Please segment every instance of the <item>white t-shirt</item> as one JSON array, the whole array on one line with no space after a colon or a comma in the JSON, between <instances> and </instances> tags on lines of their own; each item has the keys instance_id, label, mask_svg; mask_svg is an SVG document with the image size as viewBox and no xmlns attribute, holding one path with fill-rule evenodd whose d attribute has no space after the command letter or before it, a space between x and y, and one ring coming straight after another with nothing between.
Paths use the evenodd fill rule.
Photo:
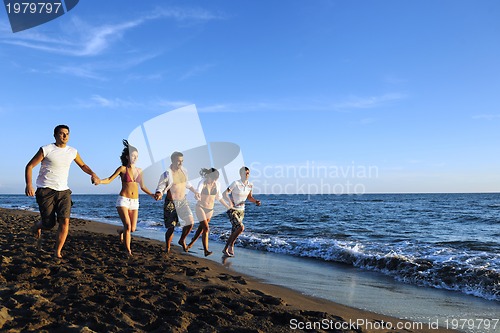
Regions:
<instances>
[{"instance_id":1,"label":"white t-shirt","mask_svg":"<svg viewBox=\"0 0 500 333\"><path fill-rule=\"evenodd\" d=\"M241 180L236 180L231 183L228 188L231 192L231 196L235 210L245 210L245 202L249 194L253 188L253 183L249 182L245 185Z\"/></svg>"},{"instance_id":2,"label":"white t-shirt","mask_svg":"<svg viewBox=\"0 0 500 333\"><path fill-rule=\"evenodd\" d=\"M57 191L63 191L69 189L68 184L68 180L70 165L77 155L77 151L75 148L68 146L61 148L52 143L41 147L44 157L42 161L38 177L36 182L37 188L50 188Z\"/></svg>"}]
</instances>

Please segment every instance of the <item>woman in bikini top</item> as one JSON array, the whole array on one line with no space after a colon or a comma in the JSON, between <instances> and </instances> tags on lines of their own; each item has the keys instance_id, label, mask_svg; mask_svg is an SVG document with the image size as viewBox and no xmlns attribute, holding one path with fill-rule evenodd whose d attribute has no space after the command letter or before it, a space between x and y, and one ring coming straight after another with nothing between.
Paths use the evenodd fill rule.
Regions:
<instances>
[{"instance_id":1,"label":"woman in bikini top","mask_svg":"<svg viewBox=\"0 0 500 333\"><path fill-rule=\"evenodd\" d=\"M208 169L203 169L199 172L203 179L200 182L197 189L200 194L200 199L197 203L196 208L196 213L199 220L200 224L193 238L187 247L191 248L199 237L202 236L202 240L205 256L212 254L208 249L209 223L213 215L213 211L215 200L216 199L228 209L230 209L230 205L224 200L220 192L220 188L218 183L219 173L216 169L212 168Z\"/></svg>"},{"instance_id":2,"label":"woman in bikini top","mask_svg":"<svg viewBox=\"0 0 500 333\"><path fill-rule=\"evenodd\" d=\"M117 230L120 235L120 239L124 245L129 255L133 255L130 248L131 238L131 233L136 230L137 222L138 218L139 196L138 190L139 186L143 191L154 199L154 194L150 192L148 188L144 185L142 177L142 170L134 165L138 158L138 150L129 144L127 140L123 140L124 148L120 157L122 165L116 169L114 173L110 177L101 180L100 184L108 184L120 175L122 182L122 186L116 206L117 210L123 224L123 230Z\"/></svg>"},{"instance_id":3,"label":"woman in bikini top","mask_svg":"<svg viewBox=\"0 0 500 333\"><path fill-rule=\"evenodd\" d=\"M116 169L114 173L109 177L101 181L101 184L108 184L114 180L119 175L122 181L122 187L119 195L126 198L133 199L139 199L139 191L138 193L139 185L144 192L151 196L151 193L144 184L142 178L142 170L134 165L138 158L138 150L134 147L128 144L128 140L123 140L124 145L125 147L120 157L122 165Z\"/></svg>"},{"instance_id":4,"label":"woman in bikini top","mask_svg":"<svg viewBox=\"0 0 500 333\"><path fill-rule=\"evenodd\" d=\"M214 201L215 197L218 193L219 192L218 185L215 181L210 185L204 182L202 190L199 192L201 196L203 196L197 204L198 205L207 213L213 211ZM204 206L210 206L213 208L208 208ZM200 203L204 200L204 204ZM207 187L211 187L210 189Z\"/></svg>"}]
</instances>

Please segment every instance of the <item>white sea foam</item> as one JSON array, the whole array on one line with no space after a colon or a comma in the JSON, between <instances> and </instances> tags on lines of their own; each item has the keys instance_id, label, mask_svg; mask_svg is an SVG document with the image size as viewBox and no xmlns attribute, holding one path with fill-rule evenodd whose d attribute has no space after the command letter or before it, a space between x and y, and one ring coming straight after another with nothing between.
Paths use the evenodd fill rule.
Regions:
<instances>
[{"instance_id":1,"label":"white sea foam","mask_svg":"<svg viewBox=\"0 0 500 333\"><path fill-rule=\"evenodd\" d=\"M347 242L319 238L305 239L262 236L254 233L247 233L240 237L243 247L284 254L350 264L356 267L380 272L392 276L397 280L422 286L458 291L490 300L500 301L500 286L499 282L500 274L500 256L489 253L469 251L460 253L450 248L437 248L427 245L404 242L395 246L390 244Z\"/></svg>"}]
</instances>

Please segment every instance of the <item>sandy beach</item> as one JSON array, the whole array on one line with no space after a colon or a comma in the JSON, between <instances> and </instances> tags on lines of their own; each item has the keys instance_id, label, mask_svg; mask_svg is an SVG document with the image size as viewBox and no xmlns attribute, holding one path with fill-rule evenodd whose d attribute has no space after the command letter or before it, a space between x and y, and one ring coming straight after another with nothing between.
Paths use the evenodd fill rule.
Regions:
<instances>
[{"instance_id":1,"label":"sandy beach","mask_svg":"<svg viewBox=\"0 0 500 333\"><path fill-rule=\"evenodd\" d=\"M132 249L135 257L128 258L119 242L116 226L78 219L71 219L70 233L63 251L63 260L53 259L55 229L44 233L40 248L31 233L31 227L38 218L38 213L0 208L0 331L5 332L123 332L290 332L294 331L365 332L453 332L442 328L429 327L428 323L413 323L348 307L316 298L306 296L286 288L262 283L253 278L230 271L220 264L183 253L177 245L168 256L163 253L164 244L157 241L133 237Z\"/></svg>"}]
</instances>

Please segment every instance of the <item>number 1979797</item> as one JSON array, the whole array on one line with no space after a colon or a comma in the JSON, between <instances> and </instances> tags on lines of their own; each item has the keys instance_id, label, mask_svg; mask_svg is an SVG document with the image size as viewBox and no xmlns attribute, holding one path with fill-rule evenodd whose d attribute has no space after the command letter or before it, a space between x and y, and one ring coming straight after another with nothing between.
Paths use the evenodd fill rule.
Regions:
<instances>
[{"instance_id":1,"label":"number 1979797","mask_svg":"<svg viewBox=\"0 0 500 333\"><path fill-rule=\"evenodd\" d=\"M59 13L60 10L62 10L62 2L15 2L13 3L7 3L6 7L8 14L46 14Z\"/></svg>"}]
</instances>

